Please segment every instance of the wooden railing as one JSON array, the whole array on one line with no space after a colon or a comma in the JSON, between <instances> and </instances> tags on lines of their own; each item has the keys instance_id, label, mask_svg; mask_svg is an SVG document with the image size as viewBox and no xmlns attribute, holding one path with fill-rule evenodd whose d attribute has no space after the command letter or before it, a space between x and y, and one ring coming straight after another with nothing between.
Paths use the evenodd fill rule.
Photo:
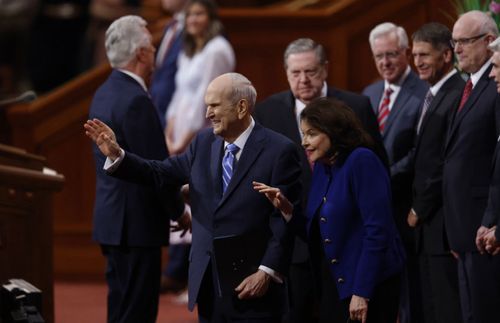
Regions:
<instances>
[{"instance_id":1,"label":"wooden railing","mask_svg":"<svg viewBox=\"0 0 500 323\"><path fill-rule=\"evenodd\" d=\"M310 37L326 46L329 62L329 84L358 92L377 77L368 42L369 30L382 21L392 21L403 26L411 34L420 25L428 21L440 21L450 25L442 12L452 12L448 1L390 0L385 1L371 0L338 0L334 1L321 1L305 8L290 7L288 1L257 9L247 8L221 9L220 13L237 57L237 71L247 76L256 86L260 99L288 87L283 67L283 52L289 42L300 37ZM95 90L106 78L110 71L109 65L96 68L29 104L9 108L6 112L10 132L11 144L46 157L48 165L65 175L66 183L63 191L54 198L54 269L57 277L77 278L102 276L104 265L98 249L91 241L91 227L95 185L95 176L90 143L84 135L82 125L87 118L88 109ZM152 24L155 39L160 39L162 23Z\"/></svg>"}]
</instances>

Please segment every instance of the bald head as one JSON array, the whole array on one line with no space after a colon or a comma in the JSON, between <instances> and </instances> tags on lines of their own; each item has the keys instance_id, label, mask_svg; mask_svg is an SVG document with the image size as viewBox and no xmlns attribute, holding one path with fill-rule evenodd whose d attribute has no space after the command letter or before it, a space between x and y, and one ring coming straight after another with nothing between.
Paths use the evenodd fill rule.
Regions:
<instances>
[{"instance_id":1,"label":"bald head","mask_svg":"<svg viewBox=\"0 0 500 323\"><path fill-rule=\"evenodd\" d=\"M226 73L214 79L207 88L205 98L205 102L207 106L206 116L212 123L214 134L219 135L229 142L233 142L251 123L251 113L255 103L256 97L256 93L255 89L249 80L241 74L235 73Z\"/></svg>"},{"instance_id":2,"label":"bald head","mask_svg":"<svg viewBox=\"0 0 500 323\"><path fill-rule=\"evenodd\" d=\"M498 28L492 17L480 11L469 11L461 16L454 25L452 36L454 44L454 49L459 66L463 70L469 73L475 73L482 67L491 56L491 53L488 49L488 45L498 36Z\"/></svg>"}]
</instances>

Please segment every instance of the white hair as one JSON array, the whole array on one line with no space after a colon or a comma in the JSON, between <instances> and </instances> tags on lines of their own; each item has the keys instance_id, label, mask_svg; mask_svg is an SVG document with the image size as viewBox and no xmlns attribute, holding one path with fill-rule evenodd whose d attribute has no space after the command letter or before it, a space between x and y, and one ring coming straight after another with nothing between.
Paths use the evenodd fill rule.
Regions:
<instances>
[{"instance_id":1,"label":"white hair","mask_svg":"<svg viewBox=\"0 0 500 323\"><path fill-rule=\"evenodd\" d=\"M257 94L256 90L248 78L238 73L233 72L225 74L230 77L232 85L231 90L229 94L229 98L233 103L237 103L239 100L244 99L248 101L249 107L250 112L255 105Z\"/></svg>"},{"instance_id":2,"label":"white hair","mask_svg":"<svg viewBox=\"0 0 500 323\"><path fill-rule=\"evenodd\" d=\"M495 21L492 16L484 12L477 10L473 10L465 13L461 15L459 19L465 16L473 20L475 24L479 27L479 33L485 33L493 35L498 37L499 32L498 27Z\"/></svg>"},{"instance_id":3,"label":"white hair","mask_svg":"<svg viewBox=\"0 0 500 323\"><path fill-rule=\"evenodd\" d=\"M122 68L134 58L138 49L147 46L151 44L151 39L148 33L146 33L144 29L147 23L143 18L133 15L127 15L115 20L109 27L106 32L105 39L105 44L106 52L110 65L114 68Z\"/></svg>"},{"instance_id":4,"label":"white hair","mask_svg":"<svg viewBox=\"0 0 500 323\"><path fill-rule=\"evenodd\" d=\"M386 22L378 25L374 27L371 31L369 37L369 41L372 48L376 39L381 37L386 36L392 33L396 35L398 39L398 44L399 48L404 49L409 48L408 37L406 31L401 27L394 24L390 22Z\"/></svg>"},{"instance_id":5,"label":"white hair","mask_svg":"<svg viewBox=\"0 0 500 323\"><path fill-rule=\"evenodd\" d=\"M500 52L500 37L498 37L492 42L488 45L488 49L489 49L494 52Z\"/></svg>"}]
</instances>

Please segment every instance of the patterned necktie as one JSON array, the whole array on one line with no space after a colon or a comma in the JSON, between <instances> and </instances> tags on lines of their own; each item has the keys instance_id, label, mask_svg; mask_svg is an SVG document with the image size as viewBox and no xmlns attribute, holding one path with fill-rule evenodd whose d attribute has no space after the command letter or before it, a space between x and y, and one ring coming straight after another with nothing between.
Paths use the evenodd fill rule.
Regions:
<instances>
[{"instance_id":1,"label":"patterned necktie","mask_svg":"<svg viewBox=\"0 0 500 323\"><path fill-rule=\"evenodd\" d=\"M469 78L464 89L463 94L461 99L460 104L458 108L458 112L460 112L465 104L471 93L473 87L471 79Z\"/></svg>"},{"instance_id":2,"label":"patterned necktie","mask_svg":"<svg viewBox=\"0 0 500 323\"><path fill-rule=\"evenodd\" d=\"M383 133L387 119L389 114L390 96L393 92L393 90L389 87L385 90L383 99L379 107L377 120L378 118L379 129L380 133Z\"/></svg>"},{"instance_id":3,"label":"patterned necktie","mask_svg":"<svg viewBox=\"0 0 500 323\"><path fill-rule=\"evenodd\" d=\"M238 152L240 148L234 144L229 144L226 148L226 152L222 162L223 174L222 173L223 185L223 193L225 192L230 182L233 173L233 169L235 158L236 153Z\"/></svg>"},{"instance_id":4,"label":"patterned necktie","mask_svg":"<svg viewBox=\"0 0 500 323\"><path fill-rule=\"evenodd\" d=\"M420 130L425 114L426 114L431 103L434 97L430 89L429 89L425 97L421 114L417 127L417 134L421 133L420 132Z\"/></svg>"}]
</instances>

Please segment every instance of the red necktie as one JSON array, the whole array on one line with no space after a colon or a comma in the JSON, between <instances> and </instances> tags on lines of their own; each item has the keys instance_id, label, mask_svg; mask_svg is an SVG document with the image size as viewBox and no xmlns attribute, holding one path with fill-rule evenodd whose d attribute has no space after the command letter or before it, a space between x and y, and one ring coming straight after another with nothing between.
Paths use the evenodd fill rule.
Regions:
<instances>
[{"instance_id":1,"label":"red necktie","mask_svg":"<svg viewBox=\"0 0 500 323\"><path fill-rule=\"evenodd\" d=\"M384 130L386 121L389 115L390 96L393 92L393 90L389 87L385 90L383 99L379 107L378 112L378 118L377 116L379 127L379 131L382 133Z\"/></svg>"},{"instance_id":2,"label":"red necktie","mask_svg":"<svg viewBox=\"0 0 500 323\"><path fill-rule=\"evenodd\" d=\"M458 108L458 112L460 112L462 109L465 103L469 97L472 91L472 82L470 78L469 78L464 89L463 94L461 99L460 104Z\"/></svg>"}]
</instances>

